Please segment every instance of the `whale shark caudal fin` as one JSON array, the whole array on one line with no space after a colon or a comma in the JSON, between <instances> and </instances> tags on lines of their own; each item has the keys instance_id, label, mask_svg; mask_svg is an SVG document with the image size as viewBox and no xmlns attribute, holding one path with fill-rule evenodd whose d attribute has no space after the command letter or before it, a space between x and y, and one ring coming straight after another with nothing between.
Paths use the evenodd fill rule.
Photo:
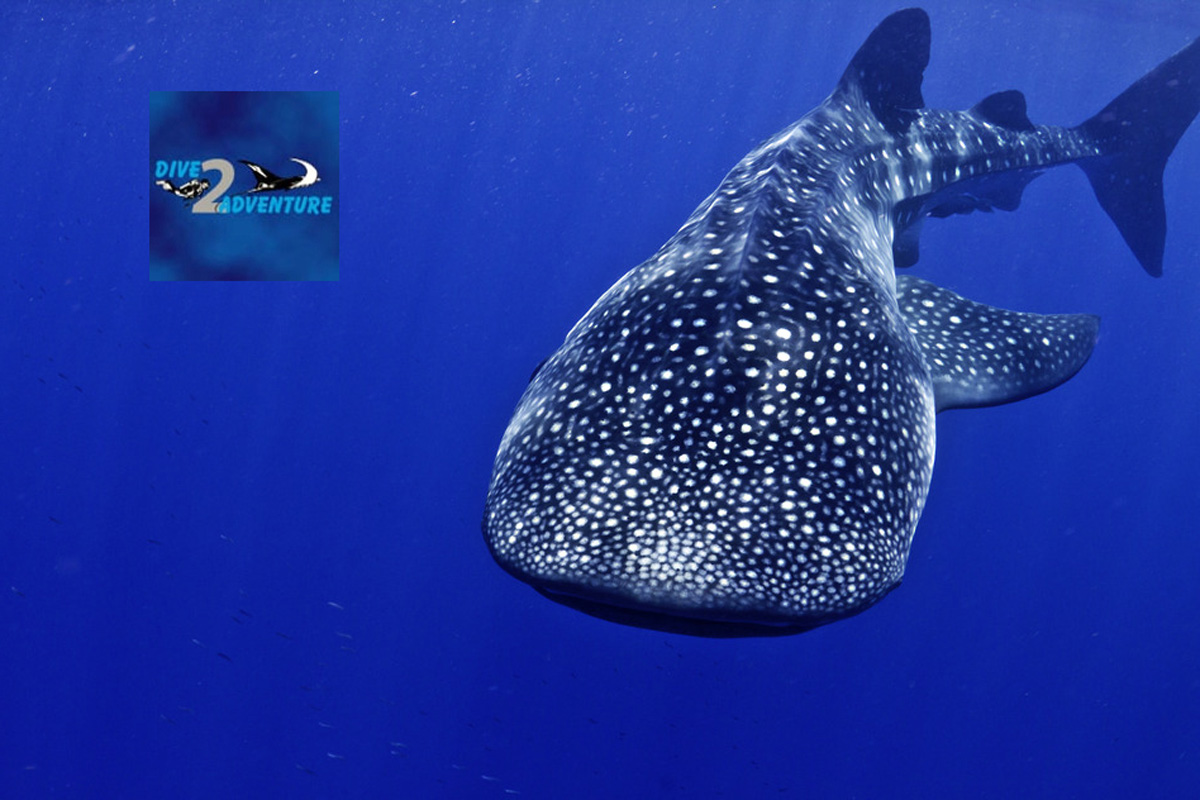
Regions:
<instances>
[{"instance_id":1,"label":"whale shark caudal fin","mask_svg":"<svg viewBox=\"0 0 1200 800\"><path fill-rule=\"evenodd\" d=\"M1089 358L1098 335L1099 317L1085 314L1044 315L1010 311L983 305L913 276L897 275L897 304L908 328L917 340L931 373L936 410L988 406L1017 401L1050 390L1074 376Z\"/></svg>"},{"instance_id":2,"label":"whale shark caudal fin","mask_svg":"<svg viewBox=\"0 0 1200 800\"><path fill-rule=\"evenodd\" d=\"M1102 155L1080 161L1098 199L1145 270L1152 276L1161 276L1166 227L1162 180L1166 161L1184 132L1200 110L1200 39L1196 39L1137 81L1079 128L1102 148Z\"/></svg>"}]
</instances>

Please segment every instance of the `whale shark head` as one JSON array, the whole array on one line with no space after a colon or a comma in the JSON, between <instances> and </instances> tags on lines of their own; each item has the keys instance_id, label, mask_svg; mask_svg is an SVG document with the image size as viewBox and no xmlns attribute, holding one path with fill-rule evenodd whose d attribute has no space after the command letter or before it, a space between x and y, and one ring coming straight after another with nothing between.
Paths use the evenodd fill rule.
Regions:
<instances>
[{"instance_id":1,"label":"whale shark head","mask_svg":"<svg viewBox=\"0 0 1200 800\"><path fill-rule=\"evenodd\" d=\"M572 342L540 368L501 444L484 526L494 554L503 566L553 598L591 613L651 627L721 635L793 632L857 612L876 601L899 581L932 469L934 400L928 372L912 343L890 335L886 309L868 288L817 276L804 290L784 275L796 268L786 261L770 262L749 277L690 263L686 248L635 271L577 326ZM722 250L726 243L717 238L709 249Z\"/></svg>"}]
</instances>

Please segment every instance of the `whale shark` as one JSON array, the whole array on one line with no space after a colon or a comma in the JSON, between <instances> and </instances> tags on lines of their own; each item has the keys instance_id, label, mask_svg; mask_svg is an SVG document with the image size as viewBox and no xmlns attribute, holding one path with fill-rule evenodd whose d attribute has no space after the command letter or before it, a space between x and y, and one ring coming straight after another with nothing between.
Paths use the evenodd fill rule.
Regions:
<instances>
[{"instance_id":1,"label":"whale shark","mask_svg":"<svg viewBox=\"0 0 1200 800\"><path fill-rule=\"evenodd\" d=\"M900 583L929 487L935 456L935 415L944 410L1005 404L1048 391L1072 377L1087 361L1097 340L1099 318L1086 314L1031 314L991 307L897 270L916 264L922 221L980 210L1015 210L1029 181L1050 167L1074 162L1084 170L1097 198L1146 272L1161 275L1166 227L1161 177L1168 157L1200 108L1200 46L1195 41L1154 69L1084 123L1071 128L1032 124L1020 91L993 93L965 112L926 108L920 87L931 44L929 18L915 7L890 15L869 35L824 103L747 154L659 251L619 279L569 331L562 345L535 370L500 441L481 524L486 544L500 567L553 600L599 618L657 630L716 637L789 635L848 617L873 606Z\"/></svg>"}]
</instances>

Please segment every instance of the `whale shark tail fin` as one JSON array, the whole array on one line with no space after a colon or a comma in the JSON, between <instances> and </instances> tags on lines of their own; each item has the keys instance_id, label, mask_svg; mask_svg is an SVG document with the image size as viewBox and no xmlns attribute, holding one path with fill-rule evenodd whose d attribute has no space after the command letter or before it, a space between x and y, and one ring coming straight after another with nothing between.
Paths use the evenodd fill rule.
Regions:
<instances>
[{"instance_id":1,"label":"whale shark tail fin","mask_svg":"<svg viewBox=\"0 0 1200 800\"><path fill-rule=\"evenodd\" d=\"M1141 265L1152 276L1161 276L1166 227L1162 180L1167 160L1179 140L1200 110L1200 39L1196 39L1133 84L1098 113L1078 127L1100 147L1100 155L1078 161L1086 174L1101 205L1114 222Z\"/></svg>"}]
</instances>

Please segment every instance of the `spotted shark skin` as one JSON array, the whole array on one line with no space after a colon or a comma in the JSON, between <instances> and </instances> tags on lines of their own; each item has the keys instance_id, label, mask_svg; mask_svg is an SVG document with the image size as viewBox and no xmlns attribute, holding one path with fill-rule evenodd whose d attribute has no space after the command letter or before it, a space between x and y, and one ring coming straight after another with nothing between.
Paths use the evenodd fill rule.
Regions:
<instances>
[{"instance_id":1,"label":"spotted shark skin","mask_svg":"<svg viewBox=\"0 0 1200 800\"><path fill-rule=\"evenodd\" d=\"M498 564L552 599L599 617L648 628L708 636L776 635L799 632L861 612L899 585L929 486L935 452L935 414L940 410L1007 403L1049 390L1075 375L1091 354L1099 326L1094 315L1029 315L982 305L895 269L915 263L921 220L980 209L1016 209L1023 186L1048 167L1076 162L1088 173L1098 198L1148 272L1160 273L1165 228L1160 177L1168 155L1200 106L1200 47L1193 43L1149 74L1097 115L1075 129L1032 125L1019 92L1001 92L965 112L926 109L919 89L929 47L929 18L918 8L892 14L871 34L826 102L748 154L653 257L631 270L601 297L534 374L505 432L495 462L483 523L485 540Z\"/></svg>"}]
</instances>

